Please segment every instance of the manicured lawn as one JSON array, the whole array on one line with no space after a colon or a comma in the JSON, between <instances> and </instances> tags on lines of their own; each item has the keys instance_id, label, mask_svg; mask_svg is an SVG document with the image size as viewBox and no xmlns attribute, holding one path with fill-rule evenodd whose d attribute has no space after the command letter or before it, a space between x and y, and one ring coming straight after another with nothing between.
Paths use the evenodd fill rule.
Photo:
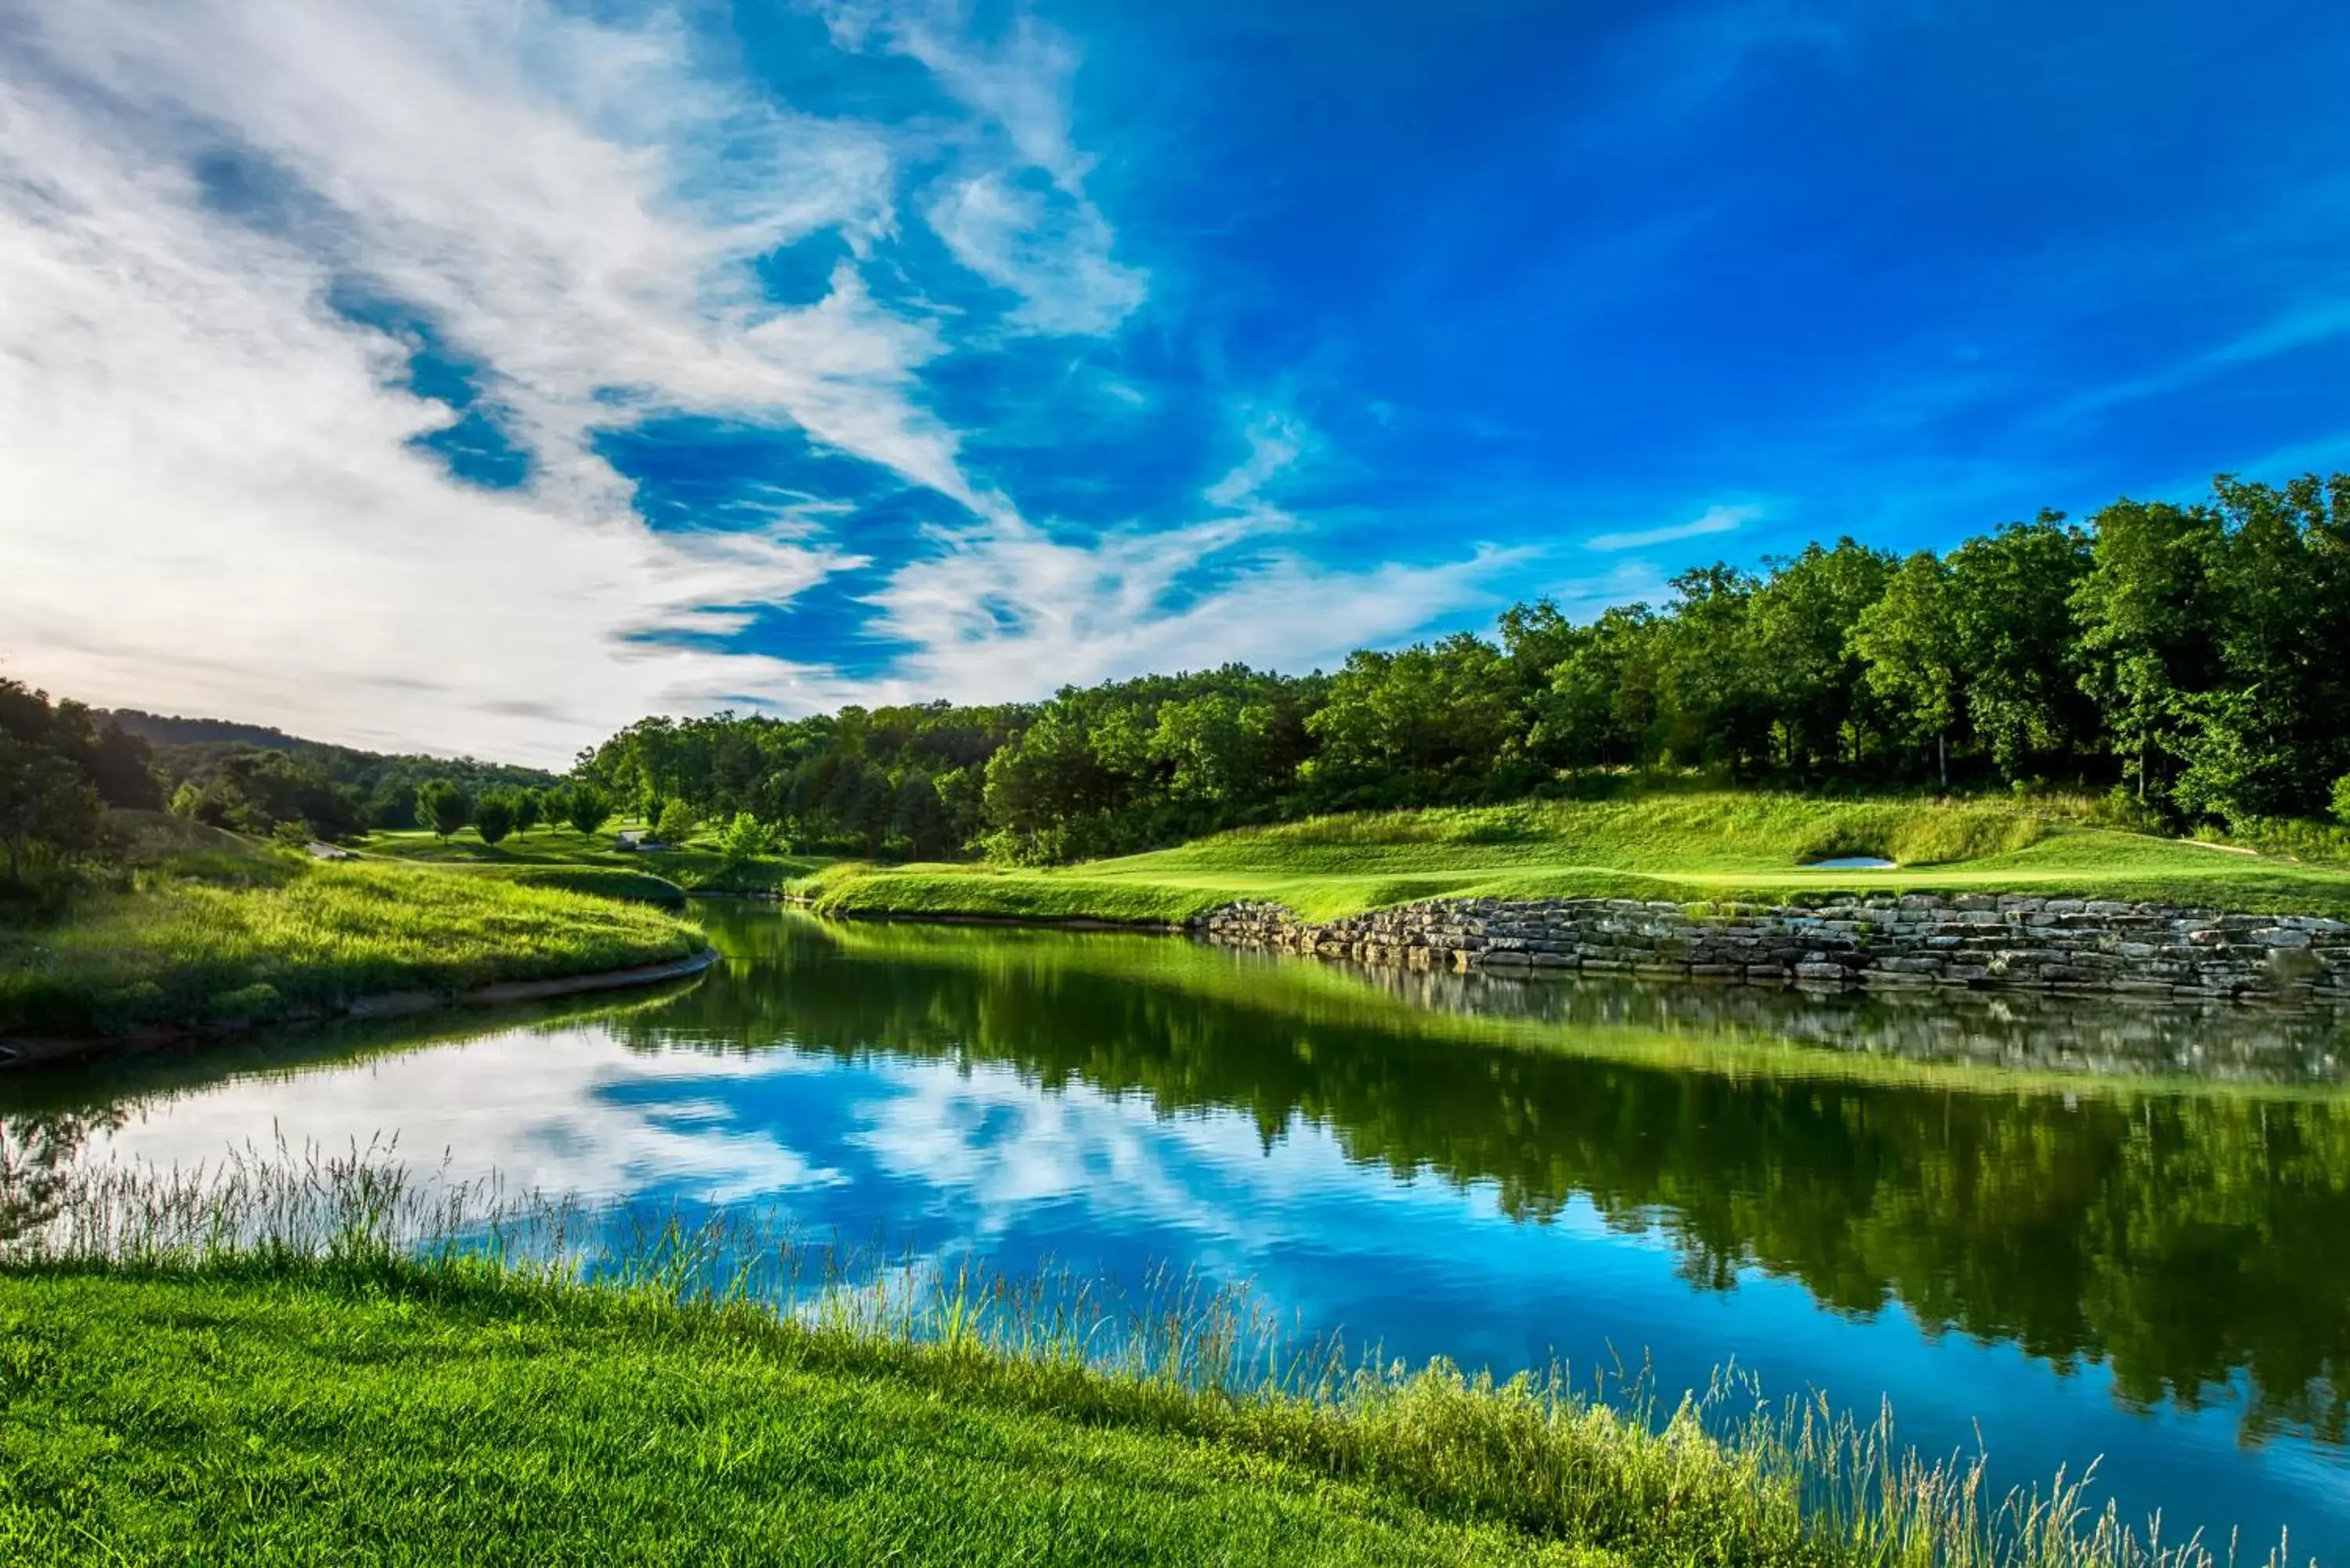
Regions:
<instances>
[{"instance_id":1,"label":"manicured lawn","mask_svg":"<svg viewBox=\"0 0 2350 1568\"><path fill-rule=\"evenodd\" d=\"M645 853L619 850L616 846L619 830L641 824L618 821L590 836L566 827L538 827L525 835L513 835L494 846L484 844L469 827L443 840L426 831L379 831L355 845L362 855L422 862L526 878L554 875L557 868L567 873L613 872L663 879L687 893L773 894L785 879L809 874L825 864L822 860L774 855L731 862L708 843L691 843L670 851Z\"/></svg>"},{"instance_id":2,"label":"manicured lawn","mask_svg":"<svg viewBox=\"0 0 2350 1568\"><path fill-rule=\"evenodd\" d=\"M593 972L686 957L704 945L697 927L645 904L383 862L317 864L257 854L190 874L151 868L130 891L83 894L60 924L0 932L0 1033L111 1034L150 1024L224 1028L332 1008L359 997L400 990L450 993L489 982Z\"/></svg>"},{"instance_id":3,"label":"manicured lawn","mask_svg":"<svg viewBox=\"0 0 2350 1568\"><path fill-rule=\"evenodd\" d=\"M1218 836L1151 854L1036 871L950 866L828 867L791 886L830 912L990 915L1173 922L1240 898L1277 901L1313 919L1445 896L1792 900L1843 893L1984 890L2166 901L2252 910L2335 912L2350 909L2350 871L2112 830L2009 805L1841 802L1726 792L1625 800L1331 817ZM1810 860L1874 855L1898 862L1891 870L1818 870Z\"/></svg>"}]
</instances>

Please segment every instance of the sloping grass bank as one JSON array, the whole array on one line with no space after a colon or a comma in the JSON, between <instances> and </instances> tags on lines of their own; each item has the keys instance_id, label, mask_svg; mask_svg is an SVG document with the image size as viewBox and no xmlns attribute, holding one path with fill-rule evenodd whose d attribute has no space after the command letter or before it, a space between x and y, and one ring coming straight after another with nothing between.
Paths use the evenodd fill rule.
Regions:
<instances>
[{"instance_id":1,"label":"sloping grass bank","mask_svg":"<svg viewBox=\"0 0 2350 1568\"><path fill-rule=\"evenodd\" d=\"M508 880L381 863L315 864L255 855L216 865L147 869L128 890L89 893L57 925L0 932L0 1035L112 1036L153 1027L220 1030L334 1011L360 997L402 991L449 994L495 982L585 974L682 959L704 946L695 926L646 905Z\"/></svg>"},{"instance_id":2,"label":"sloping grass bank","mask_svg":"<svg viewBox=\"0 0 2350 1568\"><path fill-rule=\"evenodd\" d=\"M489 846L468 829L444 839L424 831L380 831L369 835L356 845L361 854L527 878L586 877L601 873L661 879L681 894L772 897L787 878L810 874L825 863L819 859L771 855L732 860L706 843L655 852L622 851L616 846L617 823L613 830L585 836L566 826L543 826Z\"/></svg>"},{"instance_id":3,"label":"sloping grass bank","mask_svg":"<svg viewBox=\"0 0 2350 1568\"><path fill-rule=\"evenodd\" d=\"M836 865L786 886L824 912L848 915L959 915L1170 924L1238 898L1275 900L1313 920L1441 897L1798 900L1845 894L1982 890L2208 905L2251 911L2337 913L2350 909L2350 871L2095 826L2070 814L1999 803L1830 802L1789 795L1720 792L1610 801L1335 816L1224 834L1150 854L1042 870L951 866ZM1860 856L1895 861L1888 869L1817 869L1812 861Z\"/></svg>"},{"instance_id":4,"label":"sloping grass bank","mask_svg":"<svg viewBox=\"0 0 2350 1568\"><path fill-rule=\"evenodd\" d=\"M1918 1462L1881 1427L1858 1427L1811 1406L1771 1407L1733 1380L1667 1411L1587 1397L1554 1376L1496 1384L1439 1363L1415 1373L1308 1353L1287 1361L1230 1296L1186 1297L1114 1321L1094 1295L985 1279L955 1266L838 1272L775 1311L774 1271L722 1230L659 1229L590 1280L578 1272L577 1209L484 1212L360 1155L308 1168L235 1167L213 1180L113 1171L71 1183L0 1238L0 1554L14 1562L1041 1562L1731 1563L2045 1568L2210 1563L2194 1546L2155 1552L2109 1515L2087 1517L2080 1487L1989 1502L1975 1467Z\"/></svg>"}]
</instances>

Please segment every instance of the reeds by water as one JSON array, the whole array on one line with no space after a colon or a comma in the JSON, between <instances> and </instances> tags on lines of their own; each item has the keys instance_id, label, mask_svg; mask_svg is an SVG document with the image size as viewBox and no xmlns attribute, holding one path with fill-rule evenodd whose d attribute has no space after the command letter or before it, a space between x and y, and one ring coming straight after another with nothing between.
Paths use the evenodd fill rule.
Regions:
<instances>
[{"instance_id":1,"label":"reeds by water","mask_svg":"<svg viewBox=\"0 0 2350 1568\"><path fill-rule=\"evenodd\" d=\"M1703 1388L1668 1397L1642 1373L1576 1380L1562 1366L1500 1380L1440 1361L1417 1368L1297 1334L1245 1289L1163 1276L1133 1292L1063 1272L1009 1277L968 1256L894 1256L802 1241L733 1217L610 1210L573 1199L449 1180L381 1144L342 1152L255 1150L200 1171L107 1166L24 1179L25 1151L0 1150L0 1266L18 1272L342 1283L432 1300L484 1300L543 1316L633 1328L782 1358L814 1372L914 1378L941 1396L1042 1410L1093 1424L1145 1426L1380 1487L1430 1511L1658 1561L1974 1568L2206 1568L2243 1561L2286 1568L2284 1542L2258 1558L2199 1539L2173 1543L2093 1502L2094 1471L2059 1475L2045 1486L1993 1496L1981 1456L1931 1459L1898 1443L1888 1411L1860 1419L1816 1399L1773 1400L1733 1368Z\"/></svg>"}]
</instances>

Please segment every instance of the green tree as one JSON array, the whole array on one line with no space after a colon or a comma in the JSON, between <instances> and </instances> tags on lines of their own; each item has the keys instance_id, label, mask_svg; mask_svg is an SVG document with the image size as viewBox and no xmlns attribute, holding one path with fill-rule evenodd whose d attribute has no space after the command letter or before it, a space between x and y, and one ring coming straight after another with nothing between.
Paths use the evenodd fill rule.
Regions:
<instances>
[{"instance_id":1,"label":"green tree","mask_svg":"<svg viewBox=\"0 0 2350 1568\"><path fill-rule=\"evenodd\" d=\"M52 750L11 736L0 735L0 845L5 845L9 881L22 883L29 862L37 856L68 864L100 848L105 839L104 805L88 776L68 758Z\"/></svg>"},{"instance_id":2,"label":"green tree","mask_svg":"<svg viewBox=\"0 0 2350 1568\"><path fill-rule=\"evenodd\" d=\"M931 777L917 768L906 773L893 791L889 841L907 857L919 859L939 858L951 853L956 846L951 824Z\"/></svg>"},{"instance_id":3,"label":"green tree","mask_svg":"<svg viewBox=\"0 0 2350 1568\"><path fill-rule=\"evenodd\" d=\"M417 792L417 811L420 821L444 840L463 828L473 818L473 801L464 789L449 779L432 779L419 786Z\"/></svg>"},{"instance_id":4,"label":"green tree","mask_svg":"<svg viewBox=\"0 0 2350 1568\"><path fill-rule=\"evenodd\" d=\"M692 836L699 826L697 815L683 797L673 796L667 800L651 824L655 839L673 845L681 845Z\"/></svg>"},{"instance_id":5,"label":"green tree","mask_svg":"<svg viewBox=\"0 0 2350 1568\"><path fill-rule=\"evenodd\" d=\"M716 836L721 856L730 863L746 862L771 853L775 846L775 830L747 811L739 811L718 830Z\"/></svg>"},{"instance_id":6,"label":"green tree","mask_svg":"<svg viewBox=\"0 0 2350 1568\"><path fill-rule=\"evenodd\" d=\"M2061 762L2088 755L2096 744L2097 721L2076 680L2072 651L2074 634L2073 596L2091 565L2091 538L2055 512L2043 512L2033 524L2007 523L1991 535L1968 539L1946 558L1958 636L1968 723L2000 776L2012 782L2030 776L2043 760Z\"/></svg>"},{"instance_id":7,"label":"green tree","mask_svg":"<svg viewBox=\"0 0 2350 1568\"><path fill-rule=\"evenodd\" d=\"M2331 808L2336 821L2350 828L2350 774L2346 774L2334 782L2331 794Z\"/></svg>"},{"instance_id":8,"label":"green tree","mask_svg":"<svg viewBox=\"0 0 2350 1568\"><path fill-rule=\"evenodd\" d=\"M525 835L542 820L542 805L539 792L521 788L512 793L510 798L513 814L513 824L515 833Z\"/></svg>"},{"instance_id":9,"label":"green tree","mask_svg":"<svg viewBox=\"0 0 2350 1568\"><path fill-rule=\"evenodd\" d=\"M2147 800L2157 762L2180 750L2180 694L2208 691L2214 663L2210 574L2220 540L2220 518L2210 508L2122 501L2096 514L2091 567L2070 597L2085 669L2080 679L2103 712L2112 749L2127 764L2139 801Z\"/></svg>"},{"instance_id":10,"label":"green tree","mask_svg":"<svg viewBox=\"0 0 2350 1568\"><path fill-rule=\"evenodd\" d=\"M1895 566L1889 554L1863 547L1847 536L1830 550L1813 544L1796 556L1778 563L1752 597L1748 616L1761 701L1769 717L1771 742L1779 766L1813 777L1856 760L1860 743L1863 662L1851 647L1851 636L1861 618L1884 594Z\"/></svg>"},{"instance_id":11,"label":"green tree","mask_svg":"<svg viewBox=\"0 0 2350 1568\"><path fill-rule=\"evenodd\" d=\"M1882 597L1856 618L1848 644L1861 664L1866 682L1908 744L1932 746L1939 782L1947 786L1950 731L1961 716L1963 692L1959 634L1949 569L1932 552L1921 551L1910 556L1892 574Z\"/></svg>"},{"instance_id":12,"label":"green tree","mask_svg":"<svg viewBox=\"0 0 2350 1568\"><path fill-rule=\"evenodd\" d=\"M571 815L572 791L559 784L538 792L536 799L541 820L551 829L567 825Z\"/></svg>"},{"instance_id":13,"label":"green tree","mask_svg":"<svg viewBox=\"0 0 2350 1568\"><path fill-rule=\"evenodd\" d=\"M566 819L574 829L584 836L593 836L609 820L614 811L614 803L609 794L598 784L583 781L567 787Z\"/></svg>"},{"instance_id":14,"label":"green tree","mask_svg":"<svg viewBox=\"0 0 2350 1568\"><path fill-rule=\"evenodd\" d=\"M503 841L513 830L516 817L514 798L501 791L484 794L473 810L473 825L483 844L494 846Z\"/></svg>"}]
</instances>

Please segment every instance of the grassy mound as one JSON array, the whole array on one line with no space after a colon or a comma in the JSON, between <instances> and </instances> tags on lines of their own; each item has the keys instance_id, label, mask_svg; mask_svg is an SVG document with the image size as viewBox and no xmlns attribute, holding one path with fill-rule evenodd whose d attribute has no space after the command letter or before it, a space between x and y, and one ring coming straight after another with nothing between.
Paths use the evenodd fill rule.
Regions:
<instances>
[{"instance_id":1,"label":"grassy mound","mask_svg":"<svg viewBox=\"0 0 2350 1568\"><path fill-rule=\"evenodd\" d=\"M1346 815L1229 833L1150 854L1040 871L952 866L834 866L787 886L830 913L952 915L1172 922L1237 898L1274 899L1314 919L1443 896L1792 900L1845 893L1985 890L2169 901L2253 910L2335 912L2350 909L2350 871L2094 826L2074 815L2004 804L1825 801L1786 794L1714 792L1611 801ZM1866 855L1896 862L1887 870L1819 870L1812 861Z\"/></svg>"},{"instance_id":2,"label":"grassy mound","mask_svg":"<svg viewBox=\"0 0 2350 1568\"><path fill-rule=\"evenodd\" d=\"M567 827L541 828L487 846L468 830L443 840L424 831L384 831L369 835L356 846L363 855L514 874L546 873L558 867L576 874L605 870L658 878L691 895L774 896L786 879L809 874L824 864L821 860L774 855L733 860L706 844L650 853L619 850L611 831L586 836Z\"/></svg>"},{"instance_id":3,"label":"grassy mound","mask_svg":"<svg viewBox=\"0 0 2350 1568\"><path fill-rule=\"evenodd\" d=\"M60 924L0 933L0 1034L111 1035L150 1025L224 1029L333 1009L360 996L403 990L450 993L489 982L591 972L685 957L703 945L696 928L652 909L557 888L383 863L316 863L249 853L176 861L141 873L132 889L85 896Z\"/></svg>"}]
</instances>

